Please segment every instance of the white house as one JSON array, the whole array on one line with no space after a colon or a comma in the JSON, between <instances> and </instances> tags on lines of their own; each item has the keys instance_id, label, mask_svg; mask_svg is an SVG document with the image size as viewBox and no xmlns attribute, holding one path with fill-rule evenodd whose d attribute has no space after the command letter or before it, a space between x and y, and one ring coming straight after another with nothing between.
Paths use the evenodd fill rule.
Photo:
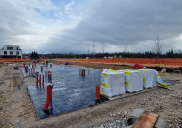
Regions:
<instances>
[{"instance_id":1,"label":"white house","mask_svg":"<svg viewBox=\"0 0 182 128\"><path fill-rule=\"evenodd\" d=\"M0 50L0 58L22 58L22 50L21 50L19 45L3 45L5 46L1 49Z\"/></svg>"}]
</instances>

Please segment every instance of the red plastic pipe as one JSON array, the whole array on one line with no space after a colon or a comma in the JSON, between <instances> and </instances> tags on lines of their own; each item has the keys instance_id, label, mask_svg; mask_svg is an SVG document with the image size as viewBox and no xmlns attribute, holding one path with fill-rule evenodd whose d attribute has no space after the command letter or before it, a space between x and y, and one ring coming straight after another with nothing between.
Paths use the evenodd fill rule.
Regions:
<instances>
[{"instance_id":1,"label":"red plastic pipe","mask_svg":"<svg viewBox=\"0 0 182 128\"><path fill-rule=\"evenodd\" d=\"M38 88L38 76L37 74L36 81L36 85Z\"/></svg>"},{"instance_id":2,"label":"red plastic pipe","mask_svg":"<svg viewBox=\"0 0 182 128\"><path fill-rule=\"evenodd\" d=\"M42 75L42 85L44 88L44 75Z\"/></svg>"},{"instance_id":3,"label":"red plastic pipe","mask_svg":"<svg viewBox=\"0 0 182 128\"><path fill-rule=\"evenodd\" d=\"M41 88L41 75L39 75L39 85Z\"/></svg>"},{"instance_id":4,"label":"red plastic pipe","mask_svg":"<svg viewBox=\"0 0 182 128\"><path fill-rule=\"evenodd\" d=\"M51 101L51 85L48 85L46 88L46 101L42 109L43 110L47 109Z\"/></svg>"},{"instance_id":5,"label":"red plastic pipe","mask_svg":"<svg viewBox=\"0 0 182 128\"><path fill-rule=\"evenodd\" d=\"M41 71L43 71L43 66L41 66Z\"/></svg>"},{"instance_id":6,"label":"red plastic pipe","mask_svg":"<svg viewBox=\"0 0 182 128\"><path fill-rule=\"evenodd\" d=\"M30 67L30 62L29 65Z\"/></svg>"},{"instance_id":7,"label":"red plastic pipe","mask_svg":"<svg viewBox=\"0 0 182 128\"><path fill-rule=\"evenodd\" d=\"M85 69L83 69L83 74L85 77Z\"/></svg>"},{"instance_id":8,"label":"red plastic pipe","mask_svg":"<svg viewBox=\"0 0 182 128\"><path fill-rule=\"evenodd\" d=\"M95 88L96 89L95 94L95 99L100 99L100 86L98 85L96 85Z\"/></svg>"},{"instance_id":9,"label":"red plastic pipe","mask_svg":"<svg viewBox=\"0 0 182 128\"><path fill-rule=\"evenodd\" d=\"M83 69L81 69L81 75L83 75Z\"/></svg>"},{"instance_id":10,"label":"red plastic pipe","mask_svg":"<svg viewBox=\"0 0 182 128\"><path fill-rule=\"evenodd\" d=\"M96 85L95 88L96 89L95 94L95 104L100 103L100 86L98 85Z\"/></svg>"}]
</instances>

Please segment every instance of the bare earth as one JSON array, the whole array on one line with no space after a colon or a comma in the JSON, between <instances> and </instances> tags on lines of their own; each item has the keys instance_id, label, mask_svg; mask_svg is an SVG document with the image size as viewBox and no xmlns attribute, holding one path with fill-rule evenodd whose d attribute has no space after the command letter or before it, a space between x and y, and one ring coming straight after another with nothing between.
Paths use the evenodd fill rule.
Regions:
<instances>
[{"instance_id":1,"label":"bare earth","mask_svg":"<svg viewBox=\"0 0 182 128\"><path fill-rule=\"evenodd\" d=\"M182 83L181 83L170 86L173 91L161 88L157 88L147 92L143 93L136 93L135 95L106 102L90 107L86 107L81 109L63 113L58 115L48 117L44 119L38 120L36 116L32 102L31 102L27 92L27 86L30 85L35 84L35 78L31 77L27 78L24 78L19 90L17 86L15 87L13 93L11 90L9 76L9 67L4 65L0 69L0 127L5 128L10 127L23 128L28 127L33 128L38 127L43 128L56 127L60 128L67 127L79 128L82 127L94 127L109 126L106 124L121 120L123 121L133 110L137 108L150 111L159 114L161 119L165 121L171 128L178 128L182 127ZM71 65L76 65L94 68L100 69L105 68L110 68L114 67L113 65L94 64L80 63L71 63ZM162 79L171 80L177 80L180 82L182 82L182 76L179 74L164 73L160 73ZM127 69L132 67L126 66L115 66L115 69ZM124 125L124 121L118 127L122 127ZM115 116L110 117L110 113ZM53 62L56 63L61 63L59 62Z\"/></svg>"}]
</instances>

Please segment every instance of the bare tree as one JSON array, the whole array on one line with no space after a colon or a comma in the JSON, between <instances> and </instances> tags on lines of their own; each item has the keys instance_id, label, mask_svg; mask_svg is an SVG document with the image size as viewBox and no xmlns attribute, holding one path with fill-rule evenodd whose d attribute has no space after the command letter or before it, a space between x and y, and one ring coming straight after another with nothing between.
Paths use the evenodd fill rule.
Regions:
<instances>
[{"instance_id":1,"label":"bare tree","mask_svg":"<svg viewBox=\"0 0 182 128\"><path fill-rule=\"evenodd\" d=\"M158 58L159 56L162 52L163 42L160 41L162 40L157 37L156 41L155 39L155 44L153 50L157 55Z\"/></svg>"},{"instance_id":2,"label":"bare tree","mask_svg":"<svg viewBox=\"0 0 182 128\"><path fill-rule=\"evenodd\" d=\"M105 46L102 47L102 52L105 53Z\"/></svg>"}]
</instances>

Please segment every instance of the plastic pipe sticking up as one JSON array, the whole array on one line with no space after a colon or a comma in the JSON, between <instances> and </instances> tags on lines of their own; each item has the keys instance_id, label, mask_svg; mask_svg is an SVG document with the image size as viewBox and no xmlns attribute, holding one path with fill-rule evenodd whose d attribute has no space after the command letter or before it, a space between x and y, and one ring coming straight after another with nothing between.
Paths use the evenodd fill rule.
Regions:
<instances>
[{"instance_id":1,"label":"plastic pipe sticking up","mask_svg":"<svg viewBox=\"0 0 182 128\"><path fill-rule=\"evenodd\" d=\"M27 67L25 67L25 72L27 72Z\"/></svg>"},{"instance_id":2,"label":"plastic pipe sticking up","mask_svg":"<svg viewBox=\"0 0 182 128\"><path fill-rule=\"evenodd\" d=\"M38 88L38 76L37 74L36 81L36 85Z\"/></svg>"},{"instance_id":3,"label":"plastic pipe sticking up","mask_svg":"<svg viewBox=\"0 0 182 128\"><path fill-rule=\"evenodd\" d=\"M44 88L44 75L42 75L42 85Z\"/></svg>"},{"instance_id":4,"label":"plastic pipe sticking up","mask_svg":"<svg viewBox=\"0 0 182 128\"><path fill-rule=\"evenodd\" d=\"M46 101L42 109L43 111L47 109L48 109L48 107L51 101L51 89L52 91L51 87L52 89L51 85L48 85L46 88Z\"/></svg>"},{"instance_id":5,"label":"plastic pipe sticking up","mask_svg":"<svg viewBox=\"0 0 182 128\"><path fill-rule=\"evenodd\" d=\"M85 76L85 69L83 69L83 76Z\"/></svg>"},{"instance_id":6,"label":"plastic pipe sticking up","mask_svg":"<svg viewBox=\"0 0 182 128\"><path fill-rule=\"evenodd\" d=\"M81 69L81 75L83 75L83 69Z\"/></svg>"},{"instance_id":7,"label":"plastic pipe sticking up","mask_svg":"<svg viewBox=\"0 0 182 128\"><path fill-rule=\"evenodd\" d=\"M29 65L30 67L30 62Z\"/></svg>"},{"instance_id":8,"label":"plastic pipe sticking up","mask_svg":"<svg viewBox=\"0 0 182 128\"><path fill-rule=\"evenodd\" d=\"M100 85L96 85L95 88L95 104L100 103Z\"/></svg>"},{"instance_id":9,"label":"plastic pipe sticking up","mask_svg":"<svg viewBox=\"0 0 182 128\"><path fill-rule=\"evenodd\" d=\"M23 63L23 68L25 68L25 63Z\"/></svg>"},{"instance_id":10,"label":"plastic pipe sticking up","mask_svg":"<svg viewBox=\"0 0 182 128\"><path fill-rule=\"evenodd\" d=\"M41 66L41 71L43 71L43 66Z\"/></svg>"},{"instance_id":11,"label":"plastic pipe sticking up","mask_svg":"<svg viewBox=\"0 0 182 128\"><path fill-rule=\"evenodd\" d=\"M41 88L41 75L39 75L39 85Z\"/></svg>"}]
</instances>

